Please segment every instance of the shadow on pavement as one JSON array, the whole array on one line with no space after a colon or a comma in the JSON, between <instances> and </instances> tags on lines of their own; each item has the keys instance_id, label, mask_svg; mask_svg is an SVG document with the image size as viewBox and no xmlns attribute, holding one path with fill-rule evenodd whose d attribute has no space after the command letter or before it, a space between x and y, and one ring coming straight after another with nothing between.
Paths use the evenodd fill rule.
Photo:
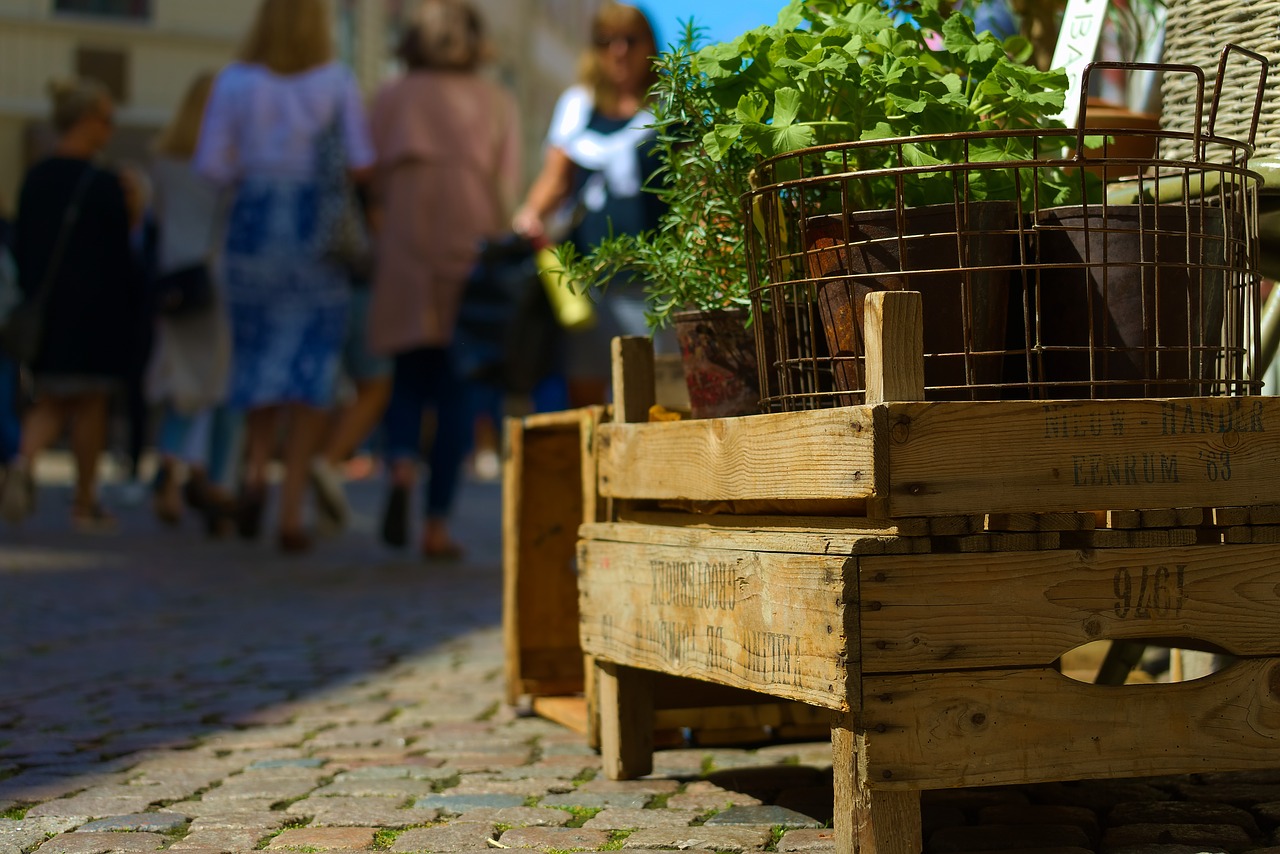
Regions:
<instances>
[{"instance_id":1,"label":"shadow on pavement","mask_svg":"<svg viewBox=\"0 0 1280 854\"><path fill-rule=\"evenodd\" d=\"M382 547L375 534L383 486L376 481L350 484L355 516L351 530L302 557L280 555L269 537L255 543L208 540L194 518L177 530L162 529L146 506L113 507L121 522L114 534L78 534L70 531L66 488L42 487L38 515L20 530L0 527L0 803L39 800L36 788L52 779L103 769L103 764L147 749L184 747L248 723L289 720L289 703L359 681L500 622L500 485L468 483L459 498L456 535L469 550L464 561L437 565Z\"/></svg>"}]
</instances>

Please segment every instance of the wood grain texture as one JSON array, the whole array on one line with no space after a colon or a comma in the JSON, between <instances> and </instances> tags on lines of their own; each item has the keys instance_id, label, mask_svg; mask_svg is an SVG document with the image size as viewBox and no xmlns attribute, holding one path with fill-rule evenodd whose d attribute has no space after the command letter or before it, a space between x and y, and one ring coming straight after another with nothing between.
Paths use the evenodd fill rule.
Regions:
<instances>
[{"instance_id":1,"label":"wood grain texture","mask_svg":"<svg viewBox=\"0 0 1280 854\"><path fill-rule=\"evenodd\" d=\"M870 757L878 745L858 728L855 715L837 715L831 729L833 765L835 846L838 854L917 854L924 850L919 791L879 789L868 775Z\"/></svg>"},{"instance_id":2,"label":"wood grain texture","mask_svg":"<svg viewBox=\"0 0 1280 854\"><path fill-rule=\"evenodd\" d=\"M861 553L911 553L918 538L899 538L892 522L862 518L761 516L715 516L711 518L684 514L633 510L621 515L618 523L585 526L581 535L588 539L617 542L644 543L706 549L725 549L764 552L784 552L817 555L850 556ZM926 549L929 541L922 540Z\"/></svg>"},{"instance_id":3,"label":"wood grain texture","mask_svg":"<svg viewBox=\"0 0 1280 854\"><path fill-rule=\"evenodd\" d=\"M599 689L601 759L606 777L611 780L634 779L651 773L653 768L654 722L652 673L597 659L596 666Z\"/></svg>"},{"instance_id":4,"label":"wood grain texture","mask_svg":"<svg viewBox=\"0 0 1280 854\"><path fill-rule=\"evenodd\" d=\"M1260 656L1280 655L1280 549L1273 545L1224 546L1214 545L1164 549L1103 550L1084 552L1064 550L977 555L959 554L858 558L863 673L922 672L980 667L1047 666L1071 649L1096 640L1165 637L1196 638L1240 655Z\"/></svg>"},{"instance_id":5,"label":"wood grain texture","mask_svg":"<svg viewBox=\"0 0 1280 854\"><path fill-rule=\"evenodd\" d=\"M602 659L668 674L691 677L829 708L846 708L850 690L856 690L856 593L849 586L844 557L694 548L689 546L623 543L586 539L579 546L581 624L583 650Z\"/></svg>"},{"instance_id":6,"label":"wood grain texture","mask_svg":"<svg viewBox=\"0 0 1280 854\"><path fill-rule=\"evenodd\" d=\"M891 401L922 401L925 396L923 345L923 305L920 293L909 291L873 291L865 296L864 329L866 380L866 402L870 405Z\"/></svg>"},{"instance_id":7,"label":"wood grain texture","mask_svg":"<svg viewBox=\"0 0 1280 854\"><path fill-rule=\"evenodd\" d=\"M652 339L646 336L624 336L614 338L611 343L612 365L612 384L615 420L622 422L647 422L650 408L656 400Z\"/></svg>"},{"instance_id":8,"label":"wood grain texture","mask_svg":"<svg viewBox=\"0 0 1280 854\"><path fill-rule=\"evenodd\" d=\"M1272 768L1280 740L1280 659L1245 659L1204 679L1174 684L1107 686L1079 683L1051 670L998 670L872 677L865 681L866 702L859 723L871 747L866 760L866 777L880 787L908 789L1020 784L1056 780L1135 777L1214 771Z\"/></svg>"},{"instance_id":9,"label":"wood grain texture","mask_svg":"<svg viewBox=\"0 0 1280 854\"><path fill-rule=\"evenodd\" d=\"M584 511L580 429L584 414L573 410L527 424L520 419L507 419L503 490L503 623L507 700L513 704L522 693L561 693L582 680L581 654L576 631L577 611L576 542Z\"/></svg>"},{"instance_id":10,"label":"wood grain texture","mask_svg":"<svg viewBox=\"0 0 1280 854\"><path fill-rule=\"evenodd\" d=\"M1280 455L1280 399L1267 397L1031 402L1000 401L888 404L889 515L899 516L1141 509L1261 504L1280 493L1280 468L1273 463Z\"/></svg>"},{"instance_id":11,"label":"wood grain texture","mask_svg":"<svg viewBox=\"0 0 1280 854\"><path fill-rule=\"evenodd\" d=\"M866 499L877 491L873 447L873 410L865 406L835 409L650 424L601 424L597 444L601 495L605 497L660 500L735 501L759 499L804 500L841 500Z\"/></svg>"}]
</instances>

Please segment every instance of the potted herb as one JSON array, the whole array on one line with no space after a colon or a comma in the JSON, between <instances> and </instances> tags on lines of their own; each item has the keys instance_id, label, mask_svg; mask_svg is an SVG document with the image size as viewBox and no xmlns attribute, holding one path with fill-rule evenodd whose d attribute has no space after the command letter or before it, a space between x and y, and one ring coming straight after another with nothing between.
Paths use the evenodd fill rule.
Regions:
<instances>
[{"instance_id":1,"label":"potted herb","mask_svg":"<svg viewBox=\"0 0 1280 854\"><path fill-rule=\"evenodd\" d=\"M609 239L583 257L561 257L575 279L588 285L604 282L623 269L643 277L654 306L651 321L656 327L670 322L677 310L748 305L750 289L740 196L749 189L752 171L761 160L798 149L851 140L876 140L1044 125L1062 106L1067 77L1027 65L1031 45L1019 36L1005 41L977 32L963 13L946 14L942 0L889 3L873 0L793 0L782 9L775 24L759 27L727 42L698 48L695 28L690 25L681 44L660 57L659 117L662 172L657 190L670 207L657 232ZM903 208L956 207L954 179L944 166L959 159L1024 160L1031 152L1016 136L964 142L935 136L931 140L858 150L858 160L835 159L824 168L872 173L899 165L901 157L918 166L939 165L904 186L890 178L849 181L846 213L829 222L809 222L816 240L826 238L840 264L816 275L836 275L853 254L839 248L850 243L852 213L887 210L891 229L897 231ZM1008 170L978 172L967 192L977 200L1013 199L1019 185ZM1003 233L1007 245L1018 223L983 217L973 208L962 215L975 218L948 228L973 233ZM953 322L956 301L926 295L926 314ZM984 298L998 334L1003 335L1005 295L993 292ZM847 348L842 332L827 335L833 352ZM860 320L849 317L846 324L860 329ZM910 260L892 262L909 271Z\"/></svg>"}]
</instances>

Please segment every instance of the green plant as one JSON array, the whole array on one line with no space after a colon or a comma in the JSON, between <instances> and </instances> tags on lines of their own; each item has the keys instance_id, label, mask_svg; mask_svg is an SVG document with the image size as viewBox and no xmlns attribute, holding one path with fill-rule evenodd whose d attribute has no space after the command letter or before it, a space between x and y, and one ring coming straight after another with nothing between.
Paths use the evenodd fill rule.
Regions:
<instances>
[{"instance_id":1,"label":"green plant","mask_svg":"<svg viewBox=\"0 0 1280 854\"><path fill-rule=\"evenodd\" d=\"M652 328L667 326L674 312L688 308L704 310L749 305L749 277L741 197L750 189L754 168L762 159L803 148L837 142L1055 126L1049 117L1060 111L1067 86L1065 73L1040 71L1028 63L1031 44L1020 36L1001 41L988 33L976 33L968 16L947 10L945 0L789 0L773 25L761 26L725 43L703 45L702 30L689 20L680 41L655 60L660 77L654 93L659 169L650 188L667 206L656 231L613 235L583 254L566 245L557 253L567 279L584 291L630 274L645 282ZM954 200L955 176L945 167L960 161L1017 161L1031 159L1033 142L1026 136L993 136L966 143L953 138L860 148L829 160L830 171L865 171L907 166L922 167L905 186L904 205L920 205ZM970 173L965 190L970 199L1013 198L1018 193L1040 192L1039 203L1064 204L1079 195L1080 185L1051 170L980 169ZM900 187L891 176L849 182L849 206L870 209L894 207Z\"/></svg>"}]
</instances>

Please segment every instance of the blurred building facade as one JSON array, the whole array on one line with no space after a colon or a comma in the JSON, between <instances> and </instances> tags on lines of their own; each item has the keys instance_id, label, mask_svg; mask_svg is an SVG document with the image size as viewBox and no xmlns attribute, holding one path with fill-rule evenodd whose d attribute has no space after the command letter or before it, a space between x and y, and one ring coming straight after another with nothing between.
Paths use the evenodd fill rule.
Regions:
<instances>
[{"instance_id":1,"label":"blurred building facade","mask_svg":"<svg viewBox=\"0 0 1280 854\"><path fill-rule=\"evenodd\" d=\"M107 155L116 160L145 160L149 140L168 119L192 77L205 69L215 69L233 58L259 0L0 0L0 211L12 212L21 177L28 164L46 152L49 144L47 84L53 78L82 75L100 78L119 100L117 136ZM513 91L521 108L529 177L540 160L542 139L557 95L575 76L577 58L586 42L589 18L599 0L473 0L485 19L495 50L490 73ZM334 0L341 56L352 66L367 93L397 70L392 59L402 15L414 0Z\"/></svg>"}]
</instances>

